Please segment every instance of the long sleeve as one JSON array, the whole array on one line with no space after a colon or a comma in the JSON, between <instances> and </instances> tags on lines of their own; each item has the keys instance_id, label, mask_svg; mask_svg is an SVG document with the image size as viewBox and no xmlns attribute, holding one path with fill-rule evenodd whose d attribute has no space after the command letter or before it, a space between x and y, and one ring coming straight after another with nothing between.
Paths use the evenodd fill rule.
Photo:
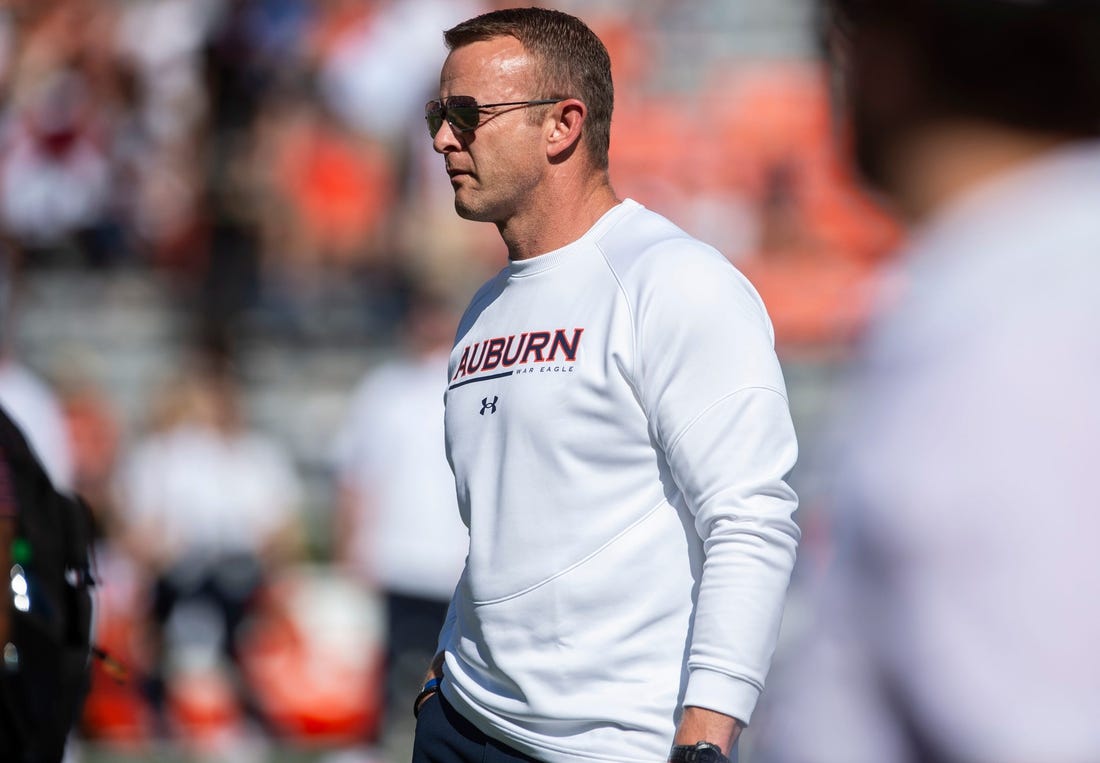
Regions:
<instances>
[{"instance_id":1,"label":"long sleeve","mask_svg":"<svg viewBox=\"0 0 1100 763\"><path fill-rule=\"evenodd\" d=\"M798 499L784 479L797 459L797 444L767 315L751 286L718 254L701 245L689 245L680 256L660 260L675 267L648 282L660 287L643 292L637 310L641 396L653 430L694 520L705 554L688 657L690 675L684 703L723 712L747 723L760 693L777 638L785 594L800 533L792 517Z\"/></svg>"}]
</instances>

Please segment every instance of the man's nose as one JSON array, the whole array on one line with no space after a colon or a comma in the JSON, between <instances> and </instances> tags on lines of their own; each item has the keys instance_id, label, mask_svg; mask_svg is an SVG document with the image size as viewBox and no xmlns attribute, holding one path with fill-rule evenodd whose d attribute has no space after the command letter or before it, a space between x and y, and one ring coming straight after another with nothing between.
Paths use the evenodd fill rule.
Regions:
<instances>
[{"instance_id":1,"label":"man's nose","mask_svg":"<svg viewBox=\"0 0 1100 763\"><path fill-rule=\"evenodd\" d=\"M450 150L457 150L462 146L456 130L452 126L448 120L444 119L440 128L433 139L433 149L437 152L442 154Z\"/></svg>"}]
</instances>

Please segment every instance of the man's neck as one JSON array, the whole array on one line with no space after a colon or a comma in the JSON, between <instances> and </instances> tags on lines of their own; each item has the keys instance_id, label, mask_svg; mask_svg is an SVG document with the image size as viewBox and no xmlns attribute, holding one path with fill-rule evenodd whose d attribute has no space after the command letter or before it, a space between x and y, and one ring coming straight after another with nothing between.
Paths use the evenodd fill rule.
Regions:
<instances>
[{"instance_id":1,"label":"man's neck","mask_svg":"<svg viewBox=\"0 0 1100 763\"><path fill-rule=\"evenodd\" d=\"M539 202L497 226L509 252L509 260L524 260L559 249L582 237L598 220L619 202L604 174L579 187L564 184L556 189L552 186L540 196Z\"/></svg>"},{"instance_id":2,"label":"man's neck","mask_svg":"<svg viewBox=\"0 0 1100 763\"><path fill-rule=\"evenodd\" d=\"M917 133L895 151L894 172L896 197L903 212L915 222L921 222L933 216L972 189L1003 173L1030 162L1065 142L1062 136L1022 131L989 124L961 122L930 127Z\"/></svg>"}]
</instances>

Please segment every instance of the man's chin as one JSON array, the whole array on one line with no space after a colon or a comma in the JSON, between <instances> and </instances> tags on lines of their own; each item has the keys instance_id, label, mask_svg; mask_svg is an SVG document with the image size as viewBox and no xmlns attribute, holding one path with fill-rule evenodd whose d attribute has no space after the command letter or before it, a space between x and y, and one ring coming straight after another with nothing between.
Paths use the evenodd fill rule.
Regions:
<instances>
[{"instance_id":1,"label":"man's chin","mask_svg":"<svg viewBox=\"0 0 1100 763\"><path fill-rule=\"evenodd\" d=\"M480 207L476 207L464 202L460 196L456 195L454 204L456 212L461 218L478 222L487 222L491 220L487 215L485 210Z\"/></svg>"}]
</instances>

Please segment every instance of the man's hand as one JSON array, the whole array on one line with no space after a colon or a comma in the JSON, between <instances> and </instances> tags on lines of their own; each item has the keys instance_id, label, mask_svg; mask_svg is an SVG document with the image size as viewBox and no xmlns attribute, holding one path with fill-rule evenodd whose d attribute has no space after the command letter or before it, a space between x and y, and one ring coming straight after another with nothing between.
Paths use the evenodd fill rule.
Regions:
<instances>
[{"instance_id":1,"label":"man's hand","mask_svg":"<svg viewBox=\"0 0 1100 763\"><path fill-rule=\"evenodd\" d=\"M422 685L434 678L442 678L443 674L443 666L445 653L440 651L433 659L422 681ZM438 691L437 690L424 695L418 699L415 709L418 713L420 708L432 695Z\"/></svg>"},{"instance_id":2,"label":"man's hand","mask_svg":"<svg viewBox=\"0 0 1100 763\"><path fill-rule=\"evenodd\" d=\"M743 727L742 723L733 717L695 706L686 706L674 739L673 745L693 745L700 741L707 741L720 747L724 755L728 756Z\"/></svg>"}]
</instances>

